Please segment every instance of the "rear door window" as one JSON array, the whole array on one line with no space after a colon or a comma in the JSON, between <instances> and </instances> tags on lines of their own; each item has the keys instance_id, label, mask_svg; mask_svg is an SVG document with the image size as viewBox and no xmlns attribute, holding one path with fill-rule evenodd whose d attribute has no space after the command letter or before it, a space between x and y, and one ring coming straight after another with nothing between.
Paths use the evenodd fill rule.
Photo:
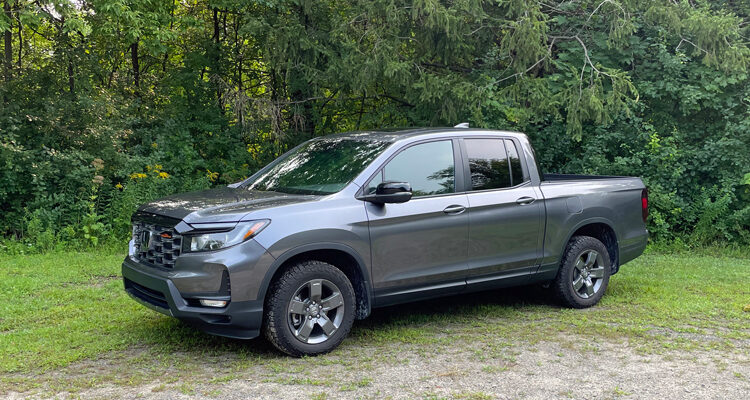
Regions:
<instances>
[{"instance_id":1,"label":"rear door window","mask_svg":"<svg viewBox=\"0 0 750 400\"><path fill-rule=\"evenodd\" d=\"M484 190L511 187L512 183L505 143L503 139L487 138L489 139L467 139L464 141L468 158L470 174L471 174L471 190Z\"/></svg>"}]
</instances>

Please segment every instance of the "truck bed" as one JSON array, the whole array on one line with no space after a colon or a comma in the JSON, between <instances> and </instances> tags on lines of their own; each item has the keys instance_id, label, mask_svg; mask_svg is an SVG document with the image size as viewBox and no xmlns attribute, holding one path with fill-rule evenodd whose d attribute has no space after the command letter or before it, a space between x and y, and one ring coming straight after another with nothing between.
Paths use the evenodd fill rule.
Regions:
<instances>
[{"instance_id":1,"label":"truck bed","mask_svg":"<svg viewBox=\"0 0 750 400\"><path fill-rule=\"evenodd\" d=\"M631 178L626 176L616 176L594 175L570 174L546 174L546 173L542 175L542 181L558 181L581 180L590 180L613 179L618 179Z\"/></svg>"}]
</instances>

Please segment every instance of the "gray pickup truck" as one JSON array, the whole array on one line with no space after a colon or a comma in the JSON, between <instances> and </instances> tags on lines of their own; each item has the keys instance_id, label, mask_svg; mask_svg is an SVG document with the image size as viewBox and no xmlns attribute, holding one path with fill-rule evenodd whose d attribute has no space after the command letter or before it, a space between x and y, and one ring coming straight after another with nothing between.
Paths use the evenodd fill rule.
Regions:
<instances>
[{"instance_id":1,"label":"gray pickup truck","mask_svg":"<svg viewBox=\"0 0 750 400\"><path fill-rule=\"evenodd\" d=\"M330 352L345 339L355 319L367 318L372 308L436 297L535 283L549 285L563 304L577 308L591 307L601 299L611 277L622 265L640 255L646 246L647 191L640 178L542 174L527 137L520 133L462 128L444 128L372 132L353 132L312 139L297 146L244 181L227 187L170 196L141 206L133 217L133 236L122 269L125 289L135 300L152 309L177 318L209 333L236 338L255 338L262 332L281 351L296 356Z\"/></svg>"}]
</instances>

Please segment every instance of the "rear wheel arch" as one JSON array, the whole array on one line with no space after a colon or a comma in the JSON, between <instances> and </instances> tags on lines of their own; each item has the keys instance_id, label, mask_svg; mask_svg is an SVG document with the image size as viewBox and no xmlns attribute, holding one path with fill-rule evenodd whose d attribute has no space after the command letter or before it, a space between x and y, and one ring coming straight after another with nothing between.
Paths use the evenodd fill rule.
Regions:
<instances>
[{"instance_id":1,"label":"rear wheel arch","mask_svg":"<svg viewBox=\"0 0 750 400\"><path fill-rule=\"evenodd\" d=\"M587 236L595 238L604 244L609 254L609 258L611 269L611 273L614 274L619 270L619 242L616 232L609 221L602 219L594 219L584 221L577 225L571 232L563 244L562 251L558 260L562 259L572 238L578 236Z\"/></svg>"},{"instance_id":2,"label":"rear wheel arch","mask_svg":"<svg viewBox=\"0 0 750 400\"><path fill-rule=\"evenodd\" d=\"M372 290L370 278L366 265L357 252L350 247L339 243L320 243L299 246L287 251L277 258L267 272L262 284L259 299L266 299L269 294L268 289L287 269L303 261L321 261L332 265L341 270L348 278L354 289L357 303L355 317L357 319L364 319L370 314L372 302Z\"/></svg>"}]
</instances>

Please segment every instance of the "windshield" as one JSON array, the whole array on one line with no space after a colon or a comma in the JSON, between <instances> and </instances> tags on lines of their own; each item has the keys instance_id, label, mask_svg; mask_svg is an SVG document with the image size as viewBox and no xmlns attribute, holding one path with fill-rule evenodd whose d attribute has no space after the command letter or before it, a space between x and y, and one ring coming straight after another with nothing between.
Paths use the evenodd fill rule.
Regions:
<instances>
[{"instance_id":1,"label":"windshield","mask_svg":"<svg viewBox=\"0 0 750 400\"><path fill-rule=\"evenodd\" d=\"M391 143L381 141L369 140L344 139L340 138L316 140L305 143L270 168L257 178L246 185L248 189L296 194L318 194L323 195L335 193L341 190L365 168L368 164Z\"/></svg>"}]
</instances>

